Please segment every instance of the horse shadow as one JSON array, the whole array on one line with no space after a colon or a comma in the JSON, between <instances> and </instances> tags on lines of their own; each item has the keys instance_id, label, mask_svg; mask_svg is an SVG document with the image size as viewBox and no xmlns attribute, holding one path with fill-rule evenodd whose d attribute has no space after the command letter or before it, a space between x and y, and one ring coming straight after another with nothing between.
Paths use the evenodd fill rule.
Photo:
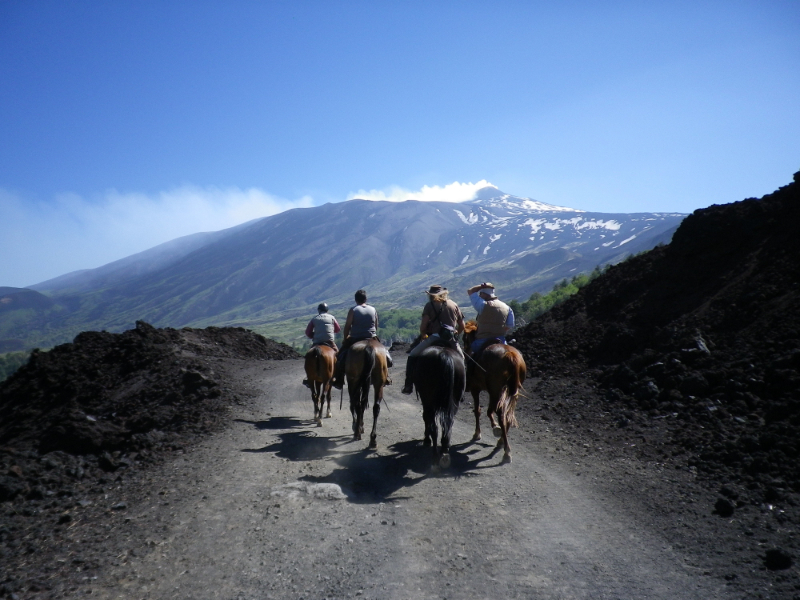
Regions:
<instances>
[{"instance_id":1,"label":"horse shadow","mask_svg":"<svg viewBox=\"0 0 800 600\"><path fill-rule=\"evenodd\" d=\"M244 423L246 424L253 425L256 429L263 430L293 429L307 426L307 422L293 417L270 417L269 419L260 421L254 421L243 419L234 419L234 422Z\"/></svg>"},{"instance_id":2,"label":"horse shadow","mask_svg":"<svg viewBox=\"0 0 800 600\"><path fill-rule=\"evenodd\" d=\"M409 489L431 477L451 477L456 479L477 475L478 470L500 466L499 464L485 464L501 449L495 446L490 453L483 455L483 451L492 445L480 442L470 442L450 446L451 465L445 470L432 466L432 450L417 439L400 441L387 447L388 453L379 453L365 448L343 453L342 449L353 443L351 435L327 437L308 429L308 422L295 418L273 417L265 421L255 421L237 420L263 430L285 430L277 435L278 440L261 448L244 448L242 452L271 454L292 461L330 460L336 465L329 474L322 476L303 475L299 480L314 483L335 483L345 490L350 502L366 504L378 503L403 498L402 490Z\"/></svg>"}]
</instances>

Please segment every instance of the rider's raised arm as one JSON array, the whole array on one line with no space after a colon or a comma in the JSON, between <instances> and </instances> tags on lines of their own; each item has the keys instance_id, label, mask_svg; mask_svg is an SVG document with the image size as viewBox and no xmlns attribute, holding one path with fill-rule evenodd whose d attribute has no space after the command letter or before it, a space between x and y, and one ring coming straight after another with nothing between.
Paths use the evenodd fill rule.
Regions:
<instances>
[{"instance_id":1,"label":"rider's raised arm","mask_svg":"<svg viewBox=\"0 0 800 600\"><path fill-rule=\"evenodd\" d=\"M470 296L485 286L484 282L471 287L467 290L467 295Z\"/></svg>"}]
</instances>

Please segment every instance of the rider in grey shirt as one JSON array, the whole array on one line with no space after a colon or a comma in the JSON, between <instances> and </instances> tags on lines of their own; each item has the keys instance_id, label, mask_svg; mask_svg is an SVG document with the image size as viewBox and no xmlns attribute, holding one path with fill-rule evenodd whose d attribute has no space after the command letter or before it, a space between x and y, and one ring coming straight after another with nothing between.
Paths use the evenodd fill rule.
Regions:
<instances>
[{"instance_id":1,"label":"rider in grey shirt","mask_svg":"<svg viewBox=\"0 0 800 600\"><path fill-rule=\"evenodd\" d=\"M344 339L338 355L332 386L338 389L342 389L344 384L344 373L347 349L358 341L377 337L378 317L376 309L367 303L366 292L362 289L355 293L356 306L349 310L343 331Z\"/></svg>"}]
</instances>

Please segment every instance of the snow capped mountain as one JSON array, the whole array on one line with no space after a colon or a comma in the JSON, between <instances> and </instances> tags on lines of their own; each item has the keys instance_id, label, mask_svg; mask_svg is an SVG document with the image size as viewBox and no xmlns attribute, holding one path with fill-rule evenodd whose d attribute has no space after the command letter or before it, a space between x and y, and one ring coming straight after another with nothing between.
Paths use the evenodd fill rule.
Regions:
<instances>
[{"instance_id":1,"label":"snow capped mountain","mask_svg":"<svg viewBox=\"0 0 800 600\"><path fill-rule=\"evenodd\" d=\"M477 247L463 256L458 265L495 258L506 264L532 253L539 253L557 248L579 250L583 256L595 254L598 259L597 264L615 261L607 255L609 251L617 251L628 245L640 246L637 239L649 245L654 237L674 229L685 215L670 213L613 214L593 213L571 208L556 206L507 194L493 187L486 187L478 191L475 199L450 208L464 227L464 236L477 242Z\"/></svg>"},{"instance_id":2,"label":"snow capped mountain","mask_svg":"<svg viewBox=\"0 0 800 600\"><path fill-rule=\"evenodd\" d=\"M504 193L497 188L489 186L478 190L475 199L463 204L468 204L479 205L487 209L492 209L497 213L506 213L510 215L523 213L538 212L584 212L579 210L565 207L561 207L548 204L527 198L519 197Z\"/></svg>"},{"instance_id":3,"label":"snow capped mountain","mask_svg":"<svg viewBox=\"0 0 800 600\"><path fill-rule=\"evenodd\" d=\"M343 310L351 304L353 291L365 287L372 303L388 307L419 307L424 298L421 292L434 283L445 285L462 305L466 305L465 290L479 281L493 281L504 300L527 299L531 293L548 291L556 282L670 241L684 214L613 214L593 213L512 196L492 187L480 189L475 199L464 203L407 201L403 202L355 200L309 208L291 210L219 232L177 240L96 269L66 275L32 287L45 292L62 307L41 321L51 342L61 329L65 337L80 328L122 330L141 318L158 326L252 325L314 313L314 307L323 299L334 309ZM7 337L29 337L33 324L9 314ZM0 334L5 316L0 313Z\"/></svg>"}]
</instances>

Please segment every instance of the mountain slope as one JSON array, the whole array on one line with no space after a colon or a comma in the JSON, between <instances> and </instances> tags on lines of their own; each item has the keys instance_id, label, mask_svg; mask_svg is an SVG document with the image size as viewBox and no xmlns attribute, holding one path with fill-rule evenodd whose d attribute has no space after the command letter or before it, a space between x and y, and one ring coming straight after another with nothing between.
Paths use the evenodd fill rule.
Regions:
<instances>
[{"instance_id":1,"label":"mountain slope","mask_svg":"<svg viewBox=\"0 0 800 600\"><path fill-rule=\"evenodd\" d=\"M671 214L609 215L556 207L505 194L494 188L484 188L473 202L459 204L411 201L397 203L356 200L312 208L291 210L228 230L183 238L106 266L52 280L34 287L47 292L61 309L40 316L35 326L10 327L0 319L0 338L22 337L39 344L67 339L84 329L124 330L141 318L158 326L259 325L269 321L311 313L321 299L340 312L350 305L355 289L367 288L371 302L387 307L420 305L421 291L436 281L459 293L477 280L493 280L505 299L520 298L548 289L558 280L666 242L684 215Z\"/></svg>"}]
</instances>

